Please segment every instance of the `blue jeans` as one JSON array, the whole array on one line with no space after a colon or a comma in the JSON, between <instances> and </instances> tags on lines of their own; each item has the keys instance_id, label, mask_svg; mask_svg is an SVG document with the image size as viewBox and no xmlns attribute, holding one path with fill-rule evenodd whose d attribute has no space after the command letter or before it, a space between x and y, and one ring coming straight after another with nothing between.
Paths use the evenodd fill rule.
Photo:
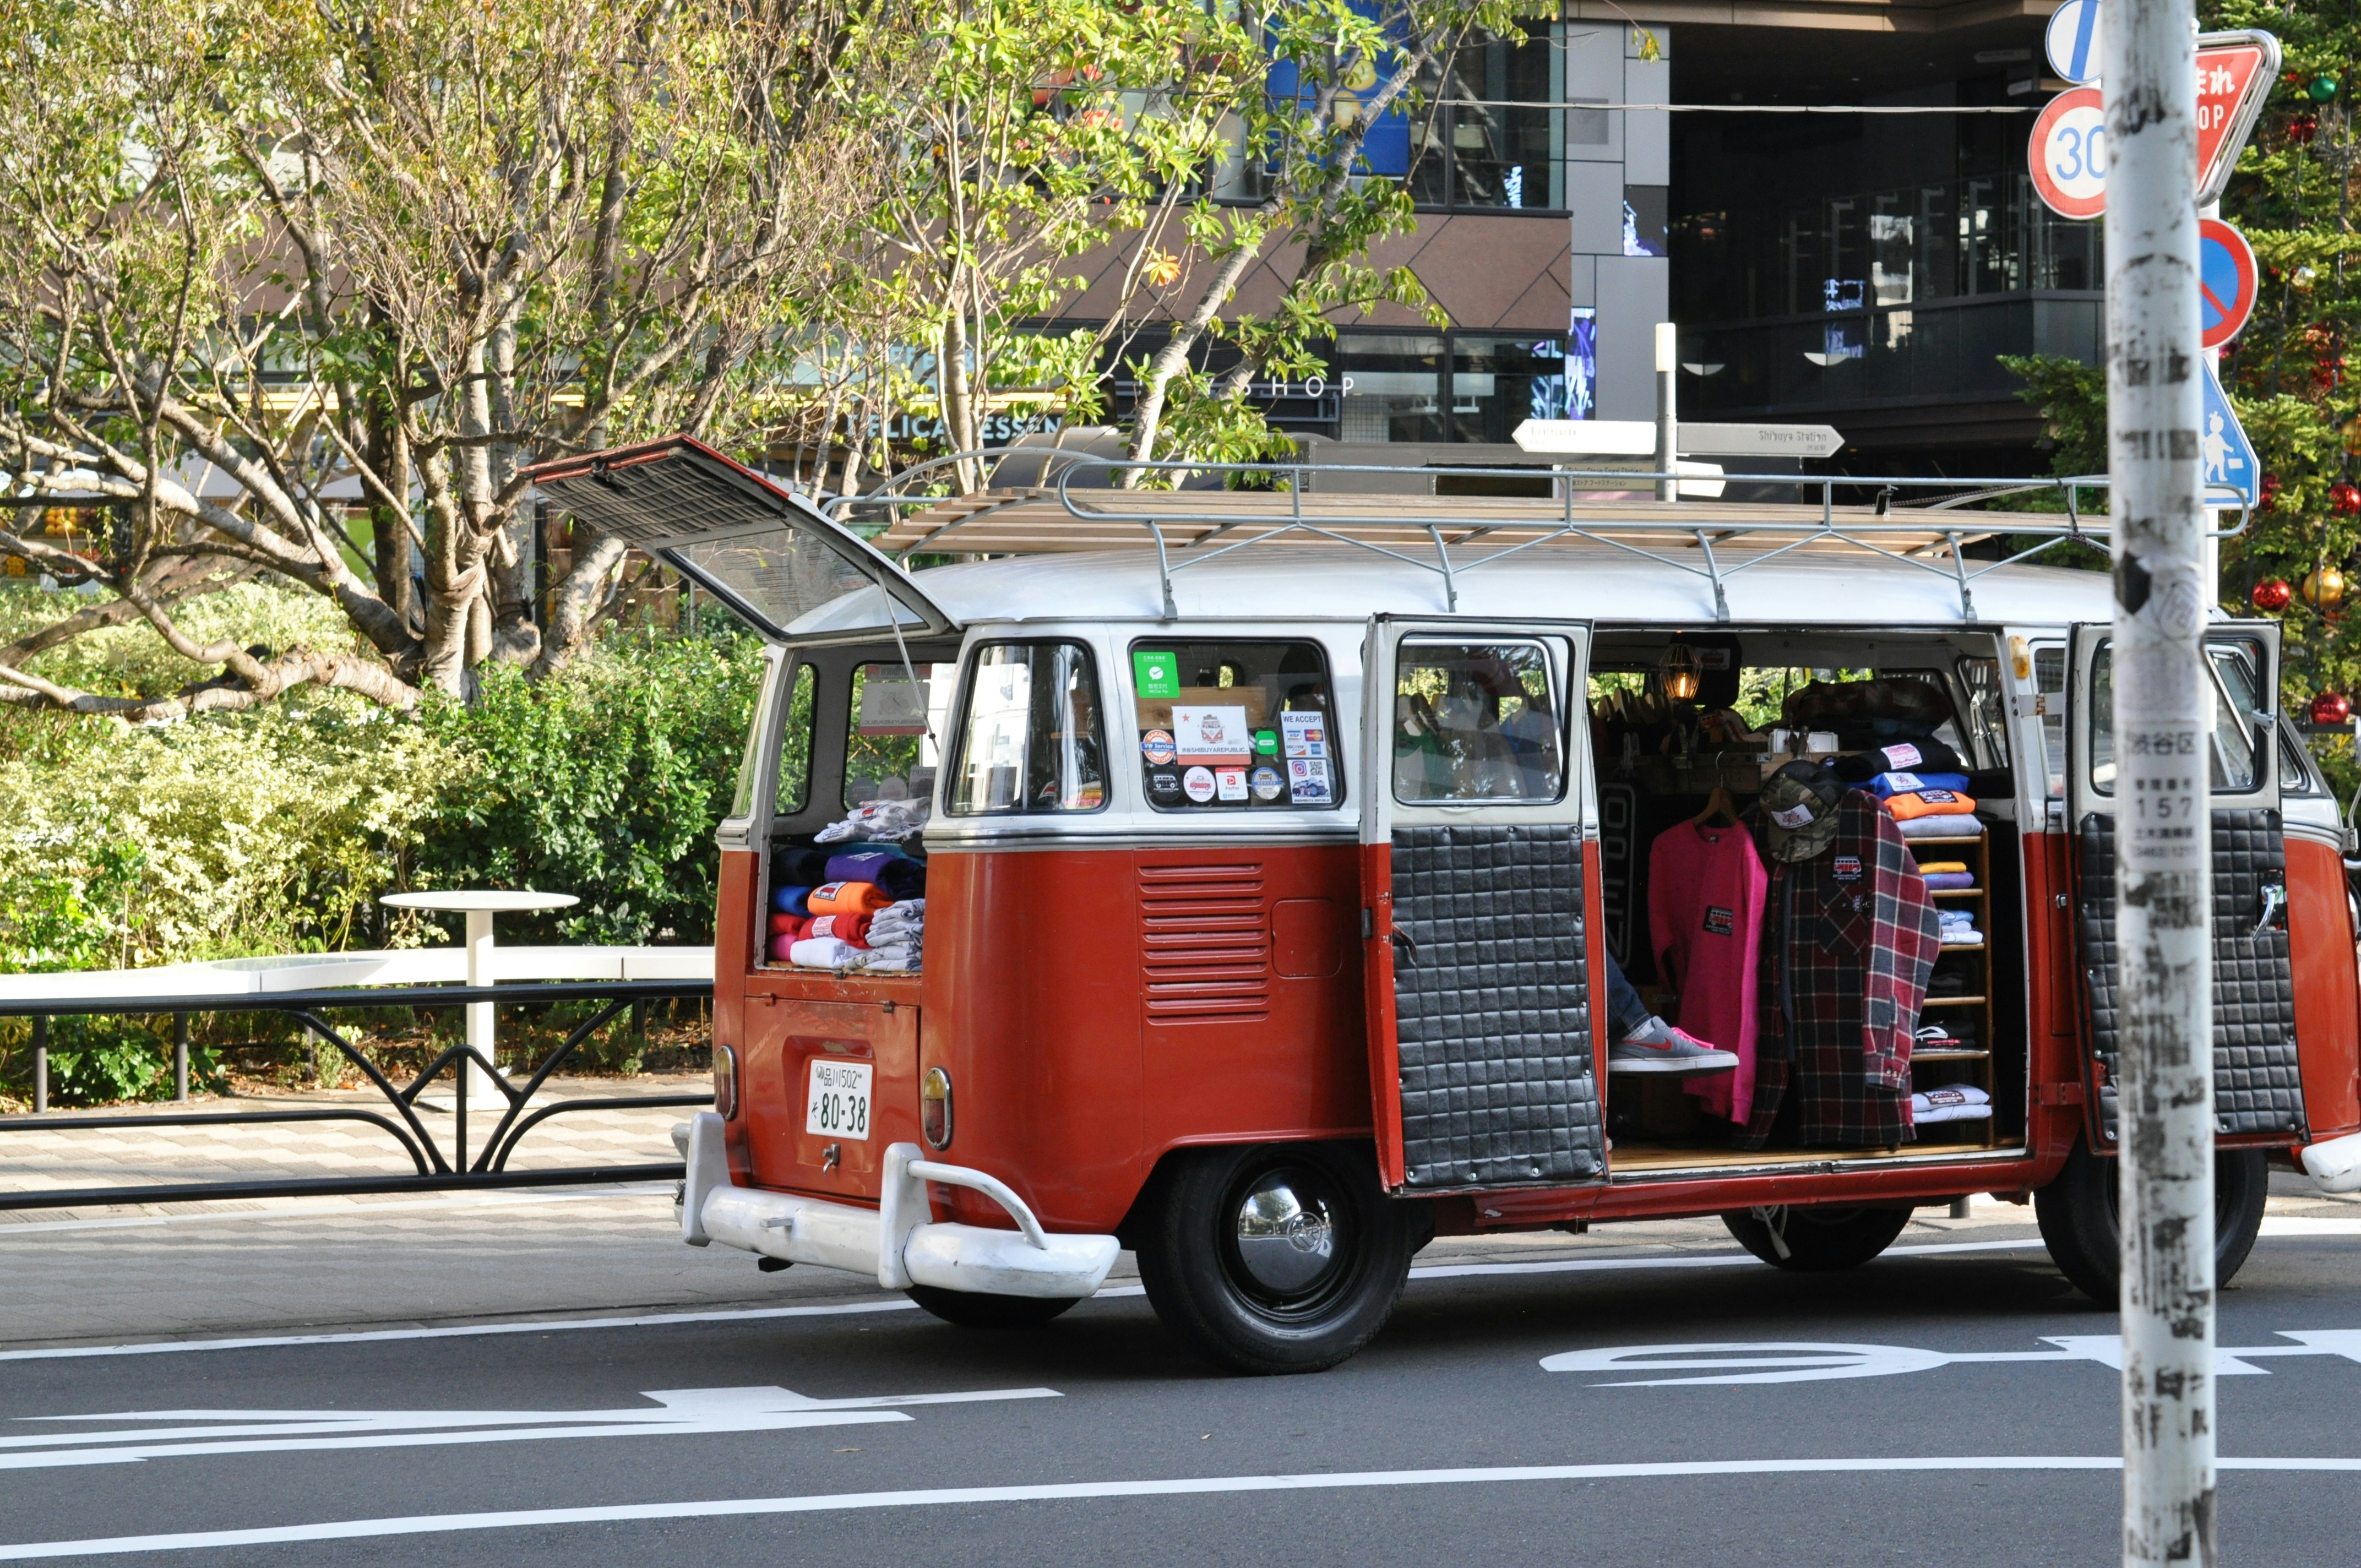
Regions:
<instances>
[{"instance_id":1,"label":"blue jeans","mask_svg":"<svg viewBox=\"0 0 2361 1568\"><path fill-rule=\"evenodd\" d=\"M1605 955L1606 981L1610 1042L1621 1039L1648 1020L1653 1015L1634 987L1627 980L1610 951Z\"/></svg>"}]
</instances>

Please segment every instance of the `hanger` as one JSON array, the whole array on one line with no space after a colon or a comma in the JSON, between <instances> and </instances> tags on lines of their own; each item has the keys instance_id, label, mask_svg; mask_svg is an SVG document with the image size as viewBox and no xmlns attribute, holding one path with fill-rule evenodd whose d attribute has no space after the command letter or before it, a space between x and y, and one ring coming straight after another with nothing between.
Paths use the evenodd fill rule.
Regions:
<instances>
[{"instance_id":1,"label":"hanger","mask_svg":"<svg viewBox=\"0 0 2361 1568\"><path fill-rule=\"evenodd\" d=\"M1700 827L1719 826L1734 828L1739 823L1733 796L1726 785L1716 784L1704 809L1693 820L1693 825Z\"/></svg>"}]
</instances>

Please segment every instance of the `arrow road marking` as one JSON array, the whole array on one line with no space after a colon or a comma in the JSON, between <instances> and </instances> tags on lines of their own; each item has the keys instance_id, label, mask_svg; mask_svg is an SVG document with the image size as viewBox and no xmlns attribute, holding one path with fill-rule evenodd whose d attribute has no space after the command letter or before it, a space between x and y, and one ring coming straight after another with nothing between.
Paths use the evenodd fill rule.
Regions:
<instances>
[{"instance_id":1,"label":"arrow road marking","mask_svg":"<svg viewBox=\"0 0 2361 1568\"><path fill-rule=\"evenodd\" d=\"M691 1435L904 1421L911 1418L892 1407L1060 1398L1058 1390L1038 1387L818 1400L775 1386L650 1391L642 1395L655 1406L573 1410L368 1410L170 1409L22 1418L33 1421L148 1423L115 1431L0 1436L0 1470L85 1466L185 1456L507 1442L601 1437Z\"/></svg>"},{"instance_id":2,"label":"arrow road marking","mask_svg":"<svg viewBox=\"0 0 2361 1568\"><path fill-rule=\"evenodd\" d=\"M2122 1370L2120 1336L2044 1336L2057 1350L2013 1352L1945 1352L1890 1345L1803 1342L1730 1342L1621 1346L1561 1353L1541 1359L1544 1371L1618 1373L1697 1371L1703 1376L1631 1379L1590 1385L1604 1387L1764 1385L1903 1375L1958 1365L2010 1363L2093 1364ZM2249 1364L2254 1359L2327 1354L2361 1364L2361 1330L2279 1332L2293 1344L2216 1348L2215 1376L2268 1375L2268 1368Z\"/></svg>"}]
</instances>

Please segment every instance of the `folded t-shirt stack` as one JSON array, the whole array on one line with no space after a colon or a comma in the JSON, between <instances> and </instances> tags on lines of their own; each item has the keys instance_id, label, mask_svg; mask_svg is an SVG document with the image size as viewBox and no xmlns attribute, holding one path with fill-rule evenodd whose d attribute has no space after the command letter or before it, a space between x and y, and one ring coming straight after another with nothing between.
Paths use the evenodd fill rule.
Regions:
<instances>
[{"instance_id":1,"label":"folded t-shirt stack","mask_svg":"<svg viewBox=\"0 0 2361 1568\"><path fill-rule=\"evenodd\" d=\"M1992 1113L1989 1092L1975 1085L1948 1085L1912 1094L1912 1121L1920 1125L1945 1122L1989 1119Z\"/></svg>"},{"instance_id":2,"label":"folded t-shirt stack","mask_svg":"<svg viewBox=\"0 0 2361 1568\"><path fill-rule=\"evenodd\" d=\"M1940 926L1940 938L1943 945L1981 945L1983 939L1982 933L1974 927L1972 914L1966 910L1944 908L1938 910Z\"/></svg>"},{"instance_id":3,"label":"folded t-shirt stack","mask_svg":"<svg viewBox=\"0 0 2361 1568\"><path fill-rule=\"evenodd\" d=\"M1928 890L1969 890L1975 886L1974 878L1965 862L1954 861L1932 861L1920 862L1918 869Z\"/></svg>"},{"instance_id":4,"label":"folded t-shirt stack","mask_svg":"<svg viewBox=\"0 0 2361 1568\"><path fill-rule=\"evenodd\" d=\"M1964 787L1965 768L1956 751L1944 742L1926 736L1911 740L1893 741L1880 747L1839 758L1834 764L1839 776L1850 784L1867 784L1880 774L1894 772L1959 775Z\"/></svg>"},{"instance_id":5,"label":"folded t-shirt stack","mask_svg":"<svg viewBox=\"0 0 2361 1568\"><path fill-rule=\"evenodd\" d=\"M800 967L885 973L913 972L920 969L924 898L885 904L873 910L817 916L806 936L791 944L785 956Z\"/></svg>"},{"instance_id":6,"label":"folded t-shirt stack","mask_svg":"<svg viewBox=\"0 0 2361 1568\"><path fill-rule=\"evenodd\" d=\"M1914 839L1930 838L1955 839L1971 839L1982 837L1983 829L1982 823L1971 815L1946 812L1941 814L1918 815L1904 817L1896 813L1896 823L1905 839ZM1971 813L1975 803L1967 796L1960 796L1966 811Z\"/></svg>"},{"instance_id":7,"label":"folded t-shirt stack","mask_svg":"<svg viewBox=\"0 0 2361 1568\"><path fill-rule=\"evenodd\" d=\"M852 809L845 817L822 828L814 837L818 843L833 845L858 839L893 844L922 834L930 815L930 803L924 799L883 799L862 803Z\"/></svg>"}]
</instances>

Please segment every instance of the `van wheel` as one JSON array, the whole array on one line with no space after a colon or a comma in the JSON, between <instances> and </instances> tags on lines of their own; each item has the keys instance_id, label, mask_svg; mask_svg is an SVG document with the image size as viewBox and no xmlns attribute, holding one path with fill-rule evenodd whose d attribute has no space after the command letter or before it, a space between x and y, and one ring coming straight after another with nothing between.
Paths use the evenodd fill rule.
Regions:
<instances>
[{"instance_id":1,"label":"van wheel","mask_svg":"<svg viewBox=\"0 0 2361 1568\"><path fill-rule=\"evenodd\" d=\"M1897 1238L1915 1212L1911 1208L1890 1208L1779 1206L1723 1212L1721 1218L1732 1235L1753 1255L1778 1267L1799 1272L1828 1272L1860 1266L1880 1255Z\"/></svg>"},{"instance_id":2,"label":"van wheel","mask_svg":"<svg viewBox=\"0 0 2361 1568\"><path fill-rule=\"evenodd\" d=\"M2112 1308L2120 1303L2119 1160L2092 1155L2085 1144L2078 1142L2059 1177L2035 1193L2036 1213L2044 1243L2059 1271L2077 1288L2099 1304ZM2215 1288L2228 1284L2246 1259L2259 1233L2269 1184L2267 1151L2249 1149L2217 1152L2215 1174Z\"/></svg>"},{"instance_id":3,"label":"van wheel","mask_svg":"<svg viewBox=\"0 0 2361 1568\"><path fill-rule=\"evenodd\" d=\"M1353 1355L1381 1329L1400 1296L1414 1247L1411 1207L1385 1198L1367 1153L1335 1146L1295 1143L1223 1148L1184 1154L1165 1174L1162 1192L1138 1248L1141 1279L1151 1305L1169 1331L1219 1365L1249 1375L1322 1371Z\"/></svg>"},{"instance_id":4,"label":"van wheel","mask_svg":"<svg viewBox=\"0 0 2361 1568\"><path fill-rule=\"evenodd\" d=\"M906 1289L911 1300L939 1320L962 1327L977 1329L1017 1329L1046 1323L1076 1305L1083 1298L1038 1298L954 1290L915 1284Z\"/></svg>"}]
</instances>

